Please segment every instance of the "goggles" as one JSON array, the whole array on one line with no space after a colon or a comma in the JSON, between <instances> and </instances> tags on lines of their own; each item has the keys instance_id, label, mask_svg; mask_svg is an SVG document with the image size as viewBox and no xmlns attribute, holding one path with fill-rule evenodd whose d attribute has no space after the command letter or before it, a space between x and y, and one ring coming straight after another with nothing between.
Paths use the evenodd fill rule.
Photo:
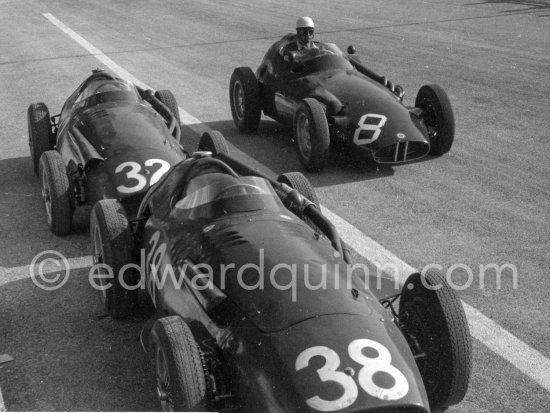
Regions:
<instances>
[{"instance_id":1,"label":"goggles","mask_svg":"<svg viewBox=\"0 0 550 413\"><path fill-rule=\"evenodd\" d=\"M314 33L314 29L312 28L302 28L298 29L298 34L303 35L313 35Z\"/></svg>"}]
</instances>

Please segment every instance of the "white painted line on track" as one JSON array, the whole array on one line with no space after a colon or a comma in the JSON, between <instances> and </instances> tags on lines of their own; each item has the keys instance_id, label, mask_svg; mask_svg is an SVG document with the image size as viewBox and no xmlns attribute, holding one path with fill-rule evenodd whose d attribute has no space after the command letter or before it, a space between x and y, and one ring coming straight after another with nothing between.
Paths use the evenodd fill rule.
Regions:
<instances>
[{"instance_id":1,"label":"white painted line on track","mask_svg":"<svg viewBox=\"0 0 550 413\"><path fill-rule=\"evenodd\" d=\"M49 13L44 13L43 16L56 26L106 66L116 73L121 77L130 81L144 89L152 89L152 88L135 77L108 57L100 50L98 49L51 14ZM179 109L181 122L190 128L195 132L200 135L210 129L199 120L180 108Z\"/></svg>"},{"instance_id":2,"label":"white painted line on track","mask_svg":"<svg viewBox=\"0 0 550 413\"><path fill-rule=\"evenodd\" d=\"M40 273L44 275L58 273L66 269L52 264L46 265L41 268L41 262L38 262L32 266L28 265L13 267L0 267L0 286L16 281L31 277L31 270L37 274ZM81 257L67 258L67 262L69 271L92 267L93 263L92 256L83 256Z\"/></svg>"},{"instance_id":3,"label":"white painted line on track","mask_svg":"<svg viewBox=\"0 0 550 413\"><path fill-rule=\"evenodd\" d=\"M546 390L550 392L550 360L537 350L532 348L473 307L462 300L463 306L467 317L471 335L482 343L495 353L506 360L539 384ZM393 276L398 278L402 285L409 275L418 271L387 250L346 221L323 206L322 213L329 218L336 227L343 240L358 253L378 268L396 270L388 272Z\"/></svg>"},{"instance_id":4,"label":"white painted line on track","mask_svg":"<svg viewBox=\"0 0 550 413\"><path fill-rule=\"evenodd\" d=\"M5 406L4 401L2 394L1 387L0 389L0 412L5 412L7 411Z\"/></svg>"},{"instance_id":5,"label":"white painted line on track","mask_svg":"<svg viewBox=\"0 0 550 413\"><path fill-rule=\"evenodd\" d=\"M498 355L506 360L545 389L550 392L550 360L540 353L523 342L477 310L466 303L462 301L468 320L472 336L481 342ZM406 277L417 270L400 259L333 212L323 207L323 212L335 225L345 242L367 260L379 268L391 267L399 269L397 276L402 284ZM150 89L147 85L140 81L117 64L90 43L49 13L45 13L44 16L51 22L118 75L131 81L143 88ZM211 130L210 128L188 113L180 108L180 116L183 123L199 134ZM233 148L234 152L245 155L237 149Z\"/></svg>"}]
</instances>

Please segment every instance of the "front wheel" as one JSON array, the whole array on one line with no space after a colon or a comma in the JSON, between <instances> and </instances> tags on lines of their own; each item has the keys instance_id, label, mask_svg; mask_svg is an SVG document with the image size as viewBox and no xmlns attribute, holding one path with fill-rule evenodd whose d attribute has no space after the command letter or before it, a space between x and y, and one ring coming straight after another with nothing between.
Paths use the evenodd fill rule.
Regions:
<instances>
[{"instance_id":1,"label":"front wheel","mask_svg":"<svg viewBox=\"0 0 550 413\"><path fill-rule=\"evenodd\" d=\"M158 397L162 411L203 411L208 409L207 375L201 351L193 336L192 332L186 323L177 315L157 319L151 331L151 346L153 353Z\"/></svg>"},{"instance_id":2,"label":"front wheel","mask_svg":"<svg viewBox=\"0 0 550 413\"><path fill-rule=\"evenodd\" d=\"M443 88L435 84L421 86L415 101L415 106L423 110L423 118L428 129L430 137L430 155L440 156L448 152L451 148L453 143L455 132L455 124L453 112L450 100Z\"/></svg>"},{"instance_id":3,"label":"front wheel","mask_svg":"<svg viewBox=\"0 0 550 413\"><path fill-rule=\"evenodd\" d=\"M133 243L130 224L123 206L115 199L99 200L94 206L91 213L90 227L93 262L101 276L98 288L100 298L107 313L115 319L124 318L132 315L135 309L138 294L137 287L138 276L133 268L122 268L132 262L132 247Z\"/></svg>"},{"instance_id":4,"label":"front wheel","mask_svg":"<svg viewBox=\"0 0 550 413\"><path fill-rule=\"evenodd\" d=\"M463 400L468 389L471 367L471 353L472 347L468 324L463 307L456 293L449 285L443 275L436 271L427 271L424 277L419 273L409 276L402 290L399 308L399 323L414 355L424 383L431 409L440 411Z\"/></svg>"},{"instance_id":5,"label":"front wheel","mask_svg":"<svg viewBox=\"0 0 550 413\"><path fill-rule=\"evenodd\" d=\"M40 102L31 104L28 108L27 116L29 140L29 144L32 162L35 175L39 176L39 165L42 154L46 151L53 149L54 145L54 136L52 132L52 128L49 111L47 107L44 103Z\"/></svg>"},{"instance_id":6,"label":"front wheel","mask_svg":"<svg viewBox=\"0 0 550 413\"><path fill-rule=\"evenodd\" d=\"M229 151L228 147L227 142L222 133L218 131L213 130L208 132L203 133L199 141L198 151L207 151L212 152L212 156L215 157L219 154L229 155Z\"/></svg>"},{"instance_id":7,"label":"front wheel","mask_svg":"<svg viewBox=\"0 0 550 413\"><path fill-rule=\"evenodd\" d=\"M61 156L57 151L45 151L40 158L39 169L39 174L41 182L41 189L47 215L48 222L50 229L55 235L62 236L69 234L71 230L72 214L69 179L67 173L65 165Z\"/></svg>"},{"instance_id":8,"label":"front wheel","mask_svg":"<svg viewBox=\"0 0 550 413\"><path fill-rule=\"evenodd\" d=\"M313 172L319 172L325 165L328 156L330 144L330 137L328 124L324 108L316 99L311 98L307 98L302 100L297 109L294 116L294 136L297 148L299 160L308 171Z\"/></svg>"},{"instance_id":9,"label":"front wheel","mask_svg":"<svg viewBox=\"0 0 550 413\"><path fill-rule=\"evenodd\" d=\"M260 94L258 82L254 73L249 67L240 67L235 69L231 77L230 82L229 96L233 120L239 131L249 133L257 130L261 116Z\"/></svg>"}]
</instances>

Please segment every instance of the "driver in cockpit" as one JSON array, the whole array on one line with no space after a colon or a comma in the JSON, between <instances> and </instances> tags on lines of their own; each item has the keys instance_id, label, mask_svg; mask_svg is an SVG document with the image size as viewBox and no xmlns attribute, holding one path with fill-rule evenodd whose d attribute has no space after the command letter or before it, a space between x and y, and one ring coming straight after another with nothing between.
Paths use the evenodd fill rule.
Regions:
<instances>
[{"instance_id":1,"label":"driver in cockpit","mask_svg":"<svg viewBox=\"0 0 550 413\"><path fill-rule=\"evenodd\" d=\"M318 48L316 44L313 42L314 34L314 24L313 20L309 17L302 17L297 20L296 24L297 40L296 44L297 50L307 49Z\"/></svg>"},{"instance_id":2,"label":"driver in cockpit","mask_svg":"<svg viewBox=\"0 0 550 413\"><path fill-rule=\"evenodd\" d=\"M295 41L291 42L285 46L282 52L283 55L288 56L289 52L297 52L300 54L304 54L315 49L319 49L318 45L313 42L314 34L314 24L313 20L309 17L300 17L296 23L296 32Z\"/></svg>"}]
</instances>

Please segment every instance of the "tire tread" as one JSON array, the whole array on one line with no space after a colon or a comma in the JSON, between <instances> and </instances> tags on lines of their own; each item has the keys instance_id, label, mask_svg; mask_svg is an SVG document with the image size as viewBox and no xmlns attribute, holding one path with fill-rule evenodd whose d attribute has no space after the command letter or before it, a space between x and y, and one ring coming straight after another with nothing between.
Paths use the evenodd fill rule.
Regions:
<instances>
[{"instance_id":1,"label":"tire tread","mask_svg":"<svg viewBox=\"0 0 550 413\"><path fill-rule=\"evenodd\" d=\"M104 263L111 266L115 277L112 282L112 286L107 292L107 299L105 304L107 312L115 319L125 318L131 315L134 311L137 298L137 290L126 290L118 281L118 275L121 268L132 261L131 251L132 239L129 222L123 207L118 200L110 199L97 201L92 210L92 218L90 226L93 238L95 235L95 224L99 225L100 237L106 236L102 241L104 255L103 260Z\"/></svg>"},{"instance_id":2,"label":"tire tread","mask_svg":"<svg viewBox=\"0 0 550 413\"><path fill-rule=\"evenodd\" d=\"M43 183L42 174L46 173L50 193L52 222L50 229L55 235L62 236L69 234L71 230L72 218L72 212L70 196L70 186L66 168L60 155L56 150L45 151L40 158L39 175Z\"/></svg>"},{"instance_id":3,"label":"tire tread","mask_svg":"<svg viewBox=\"0 0 550 413\"><path fill-rule=\"evenodd\" d=\"M29 139L29 143L35 175L39 176L39 167L40 159L43 153L53 148L53 135L51 129L51 124L49 111L45 103L41 102L33 103L28 107L27 115Z\"/></svg>"}]
</instances>

